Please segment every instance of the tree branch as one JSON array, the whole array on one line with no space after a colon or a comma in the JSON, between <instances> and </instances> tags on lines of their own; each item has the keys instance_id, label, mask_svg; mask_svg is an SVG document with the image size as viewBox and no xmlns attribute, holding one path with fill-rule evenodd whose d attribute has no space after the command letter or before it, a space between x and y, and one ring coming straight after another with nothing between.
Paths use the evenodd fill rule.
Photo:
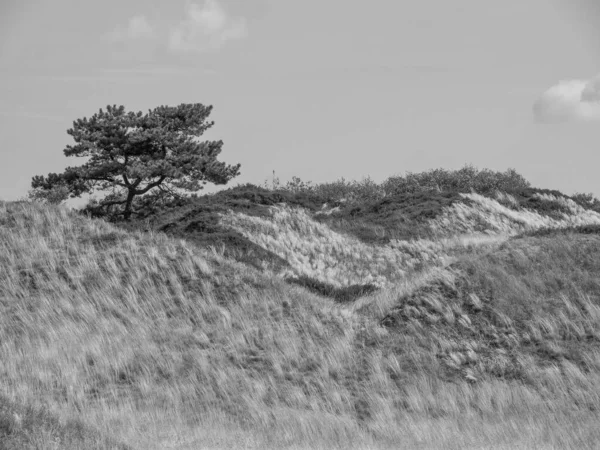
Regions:
<instances>
[{"instance_id":1,"label":"tree branch","mask_svg":"<svg viewBox=\"0 0 600 450\"><path fill-rule=\"evenodd\" d=\"M141 195L147 192L151 189L155 187L160 185L166 178L166 176L161 176L159 180L146 186L144 189L139 190L135 190L135 195Z\"/></svg>"}]
</instances>

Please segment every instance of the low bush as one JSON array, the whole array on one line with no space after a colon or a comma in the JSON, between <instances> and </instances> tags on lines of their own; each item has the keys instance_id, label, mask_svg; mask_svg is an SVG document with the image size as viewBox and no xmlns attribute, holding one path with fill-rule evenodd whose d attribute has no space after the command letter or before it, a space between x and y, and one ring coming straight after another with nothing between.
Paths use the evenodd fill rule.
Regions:
<instances>
[{"instance_id":1,"label":"low bush","mask_svg":"<svg viewBox=\"0 0 600 450\"><path fill-rule=\"evenodd\" d=\"M404 176L392 176L381 184L386 196L408 193L435 191L475 192L481 194L489 194L498 190L503 191L530 187L530 183L513 169L509 169L504 172L495 172L488 169L480 170L471 165L466 165L458 170L434 169L419 173L408 173Z\"/></svg>"},{"instance_id":2,"label":"low bush","mask_svg":"<svg viewBox=\"0 0 600 450\"><path fill-rule=\"evenodd\" d=\"M327 283L315 279L305 275L302 275L298 277L291 277L286 279L287 282L301 286L316 294L331 298L340 303L347 303L352 302L364 296L372 293L378 290L377 286L370 284L365 284L361 285L357 284L339 288Z\"/></svg>"},{"instance_id":3,"label":"low bush","mask_svg":"<svg viewBox=\"0 0 600 450\"><path fill-rule=\"evenodd\" d=\"M296 195L303 194L314 199L318 199L322 204L326 203L330 206L336 206L343 203L350 203L354 204L371 201L383 198L386 195L381 186L369 177L367 177L360 181L347 181L343 177L337 181L314 184L310 181L306 182L297 177L294 177L283 186L278 178L274 177L270 187L267 182L263 183L264 188L279 192L291 193Z\"/></svg>"},{"instance_id":4,"label":"low bush","mask_svg":"<svg viewBox=\"0 0 600 450\"><path fill-rule=\"evenodd\" d=\"M327 224L336 231L349 233L366 243L386 244L393 239L406 240L424 238L429 238L433 235L428 227L424 226L425 222L436 217L447 207L458 201L462 202L469 201L464 199L456 192L435 192L429 191L398 194L381 199L355 206L351 205L344 206L338 211L327 216L319 216L314 219Z\"/></svg>"},{"instance_id":5,"label":"low bush","mask_svg":"<svg viewBox=\"0 0 600 450\"><path fill-rule=\"evenodd\" d=\"M587 209L593 210L600 213L600 200L591 193L576 193L570 198L580 205Z\"/></svg>"},{"instance_id":6,"label":"low bush","mask_svg":"<svg viewBox=\"0 0 600 450\"><path fill-rule=\"evenodd\" d=\"M590 224L589 225L585 225L561 228L548 228L546 227L525 232L515 236L515 238L534 237L541 237L558 235L573 234L577 234L600 235L600 225Z\"/></svg>"}]
</instances>

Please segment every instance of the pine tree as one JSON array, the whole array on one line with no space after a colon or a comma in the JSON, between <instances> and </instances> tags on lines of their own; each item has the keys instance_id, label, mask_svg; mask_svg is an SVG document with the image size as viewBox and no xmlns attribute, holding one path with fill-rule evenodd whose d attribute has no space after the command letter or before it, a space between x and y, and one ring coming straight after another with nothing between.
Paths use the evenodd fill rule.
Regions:
<instances>
[{"instance_id":1,"label":"pine tree","mask_svg":"<svg viewBox=\"0 0 600 450\"><path fill-rule=\"evenodd\" d=\"M63 200L98 191L111 191L108 195L98 202L99 206L108 210L118 207L117 215L128 221L133 211L134 199L156 188L168 194L179 195L178 188L190 192L199 191L206 183L225 184L239 173L240 165L228 165L216 159L222 150L223 141L201 141L196 140L215 123L207 122L213 107L200 104L182 104L176 107L160 106L144 114L125 111L124 106L107 106L106 111L100 110L90 118L77 119L67 133L72 136L76 144L67 146L64 152L65 156L90 157L86 163L78 167L69 167L61 174L51 173L46 176L33 176L31 197L44 198L44 194L62 195Z\"/></svg>"}]
</instances>

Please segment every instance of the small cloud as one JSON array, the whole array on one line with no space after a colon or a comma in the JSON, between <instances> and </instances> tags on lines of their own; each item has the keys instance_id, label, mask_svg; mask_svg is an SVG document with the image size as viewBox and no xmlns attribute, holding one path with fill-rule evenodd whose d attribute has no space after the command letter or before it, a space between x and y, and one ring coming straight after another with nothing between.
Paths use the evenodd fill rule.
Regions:
<instances>
[{"instance_id":1,"label":"small cloud","mask_svg":"<svg viewBox=\"0 0 600 450\"><path fill-rule=\"evenodd\" d=\"M114 42L152 38L154 35L154 30L144 15L138 15L129 19L128 23L126 27L119 27L112 31L106 34L106 38Z\"/></svg>"},{"instance_id":2,"label":"small cloud","mask_svg":"<svg viewBox=\"0 0 600 450\"><path fill-rule=\"evenodd\" d=\"M539 123L587 122L596 121L600 121L600 74L591 80L569 80L560 82L543 93L533 106L534 119Z\"/></svg>"},{"instance_id":3,"label":"small cloud","mask_svg":"<svg viewBox=\"0 0 600 450\"><path fill-rule=\"evenodd\" d=\"M194 52L219 49L228 40L244 38L247 34L245 18L230 18L216 0L205 0L204 7L194 3L187 4L186 17L179 25L172 29L169 38L169 50L176 52Z\"/></svg>"}]
</instances>

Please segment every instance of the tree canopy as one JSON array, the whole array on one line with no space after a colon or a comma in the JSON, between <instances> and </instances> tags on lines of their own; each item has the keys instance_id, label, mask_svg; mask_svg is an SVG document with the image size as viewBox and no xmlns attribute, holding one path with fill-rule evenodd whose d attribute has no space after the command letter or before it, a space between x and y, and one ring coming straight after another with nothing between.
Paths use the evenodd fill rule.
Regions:
<instances>
[{"instance_id":1,"label":"tree canopy","mask_svg":"<svg viewBox=\"0 0 600 450\"><path fill-rule=\"evenodd\" d=\"M125 111L125 106L107 106L106 111L100 110L90 118L77 119L67 132L75 140L75 145L68 145L64 150L65 156L88 157L88 161L78 167L67 167L62 174L51 173L46 176L33 176L30 196L56 202L98 191L110 191L108 195L98 202L98 206L107 210L119 207L118 214L128 221L133 211L133 201L136 196L141 196L156 188L169 195L180 196L179 189L190 192L198 191L207 183L224 184L239 174L240 164L229 165L217 160L223 145L222 141L200 141L196 139L215 124L207 120L213 107L198 104L182 104L176 107L160 106L145 114Z\"/></svg>"}]
</instances>

